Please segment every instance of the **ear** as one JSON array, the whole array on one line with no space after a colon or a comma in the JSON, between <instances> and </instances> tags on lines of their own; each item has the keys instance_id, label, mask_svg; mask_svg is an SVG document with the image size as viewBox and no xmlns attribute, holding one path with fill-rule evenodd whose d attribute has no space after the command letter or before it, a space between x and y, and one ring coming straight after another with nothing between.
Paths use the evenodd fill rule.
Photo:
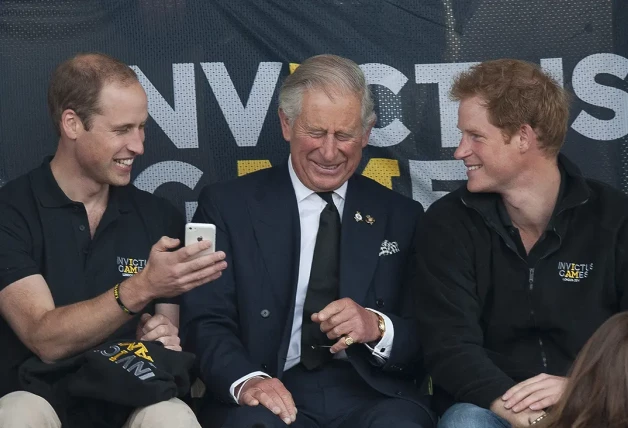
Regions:
<instances>
[{"instance_id":1,"label":"ear","mask_svg":"<svg viewBox=\"0 0 628 428\"><path fill-rule=\"evenodd\" d=\"M84 131L84 127L82 122L74 110L70 109L65 109L62 114L60 121L60 127L62 135L64 135L73 140L76 139L81 131Z\"/></svg>"},{"instance_id":2,"label":"ear","mask_svg":"<svg viewBox=\"0 0 628 428\"><path fill-rule=\"evenodd\" d=\"M363 148L365 148L368 144L371 132L374 125L374 123L370 125L369 125L367 129L365 131L362 137L361 146Z\"/></svg>"},{"instance_id":3,"label":"ear","mask_svg":"<svg viewBox=\"0 0 628 428\"><path fill-rule=\"evenodd\" d=\"M518 135L519 138L518 147L520 153L524 153L526 152L535 145L537 140L536 133L529 124L524 124L519 128Z\"/></svg>"},{"instance_id":4,"label":"ear","mask_svg":"<svg viewBox=\"0 0 628 428\"><path fill-rule=\"evenodd\" d=\"M291 131L292 131L290 122L287 116L281 108L279 108L278 111L279 116L281 125L283 138L287 141L290 142L291 136Z\"/></svg>"}]
</instances>

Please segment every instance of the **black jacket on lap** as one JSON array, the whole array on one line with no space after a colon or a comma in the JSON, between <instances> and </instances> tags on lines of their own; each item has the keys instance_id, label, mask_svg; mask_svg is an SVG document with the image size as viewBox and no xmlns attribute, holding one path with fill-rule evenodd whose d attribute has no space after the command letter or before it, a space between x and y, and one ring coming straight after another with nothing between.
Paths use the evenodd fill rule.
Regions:
<instances>
[{"instance_id":1,"label":"black jacket on lap","mask_svg":"<svg viewBox=\"0 0 628 428\"><path fill-rule=\"evenodd\" d=\"M418 296L416 304L427 367L435 386L435 401L442 411L455 402L468 402L485 408L515 384L540 373L565 376L577 354L595 330L612 315L628 308L628 296L625 291L628 284L628 197L605 184L583 178L575 165L560 154L559 161L562 176L561 189L554 213L544 235L527 256L516 228L511 225L499 195L490 193L470 193L465 186L435 202L426 213L420 238Z\"/></svg>"},{"instance_id":2,"label":"black jacket on lap","mask_svg":"<svg viewBox=\"0 0 628 428\"><path fill-rule=\"evenodd\" d=\"M34 356L20 366L19 375L22 389L40 396L47 400L54 408L60 419L64 428L101 428L122 426L135 408L146 406L187 394L190 386L189 372L194 360L194 355L186 352L177 352L166 349L160 342L118 341L106 343L76 356L49 365Z\"/></svg>"}]
</instances>

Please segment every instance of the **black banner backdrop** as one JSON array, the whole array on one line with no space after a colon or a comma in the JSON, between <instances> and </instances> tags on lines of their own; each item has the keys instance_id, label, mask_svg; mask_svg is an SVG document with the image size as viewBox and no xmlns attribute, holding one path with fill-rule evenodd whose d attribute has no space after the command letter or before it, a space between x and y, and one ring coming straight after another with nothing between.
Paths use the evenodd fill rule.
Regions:
<instances>
[{"instance_id":1,"label":"black banner backdrop","mask_svg":"<svg viewBox=\"0 0 628 428\"><path fill-rule=\"evenodd\" d=\"M401 193L419 200L426 207L439 197L457 187L465 177L463 164L452 159L459 136L456 126L456 104L448 100L447 94L453 75L479 61L511 56L539 63L575 94L565 152L582 168L585 174L628 191L628 0L302 0L39 0L1 1L0 6L0 185L38 165L44 155L55 152L56 138L46 110L46 88L51 71L61 61L80 51L101 51L119 58L135 68L148 94L150 118L146 133L146 153L134 165L133 181L138 187L166 197L190 215L193 211L201 187L286 160L289 146L282 139L276 112L278 87L294 65L315 54L332 53L348 57L361 65L375 95L379 119L360 166L360 171Z\"/></svg>"}]
</instances>

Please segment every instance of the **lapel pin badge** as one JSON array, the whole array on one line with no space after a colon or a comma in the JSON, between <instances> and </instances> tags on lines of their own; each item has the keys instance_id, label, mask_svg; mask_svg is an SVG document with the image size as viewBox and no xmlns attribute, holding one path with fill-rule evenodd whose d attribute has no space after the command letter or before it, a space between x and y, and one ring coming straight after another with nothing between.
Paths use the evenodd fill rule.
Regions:
<instances>
[{"instance_id":1,"label":"lapel pin badge","mask_svg":"<svg viewBox=\"0 0 628 428\"><path fill-rule=\"evenodd\" d=\"M373 225L375 221L375 220L372 216L368 215L366 215L366 219L365 222L370 225Z\"/></svg>"},{"instance_id":2,"label":"lapel pin badge","mask_svg":"<svg viewBox=\"0 0 628 428\"><path fill-rule=\"evenodd\" d=\"M361 213L358 211L357 210L354 216L355 221L358 222L362 221L363 219Z\"/></svg>"}]
</instances>

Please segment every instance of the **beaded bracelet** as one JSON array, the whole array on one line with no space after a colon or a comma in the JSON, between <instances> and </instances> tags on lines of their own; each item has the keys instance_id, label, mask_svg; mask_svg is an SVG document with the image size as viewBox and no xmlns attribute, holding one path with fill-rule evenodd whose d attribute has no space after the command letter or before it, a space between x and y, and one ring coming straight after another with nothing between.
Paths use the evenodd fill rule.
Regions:
<instances>
[{"instance_id":1,"label":"beaded bracelet","mask_svg":"<svg viewBox=\"0 0 628 428\"><path fill-rule=\"evenodd\" d=\"M136 313L127 308L122 302L120 298L120 293L119 291L120 283L119 283L114 286L114 287L113 291L115 299L118 304L122 310L126 313L130 315L135 315Z\"/></svg>"}]
</instances>

